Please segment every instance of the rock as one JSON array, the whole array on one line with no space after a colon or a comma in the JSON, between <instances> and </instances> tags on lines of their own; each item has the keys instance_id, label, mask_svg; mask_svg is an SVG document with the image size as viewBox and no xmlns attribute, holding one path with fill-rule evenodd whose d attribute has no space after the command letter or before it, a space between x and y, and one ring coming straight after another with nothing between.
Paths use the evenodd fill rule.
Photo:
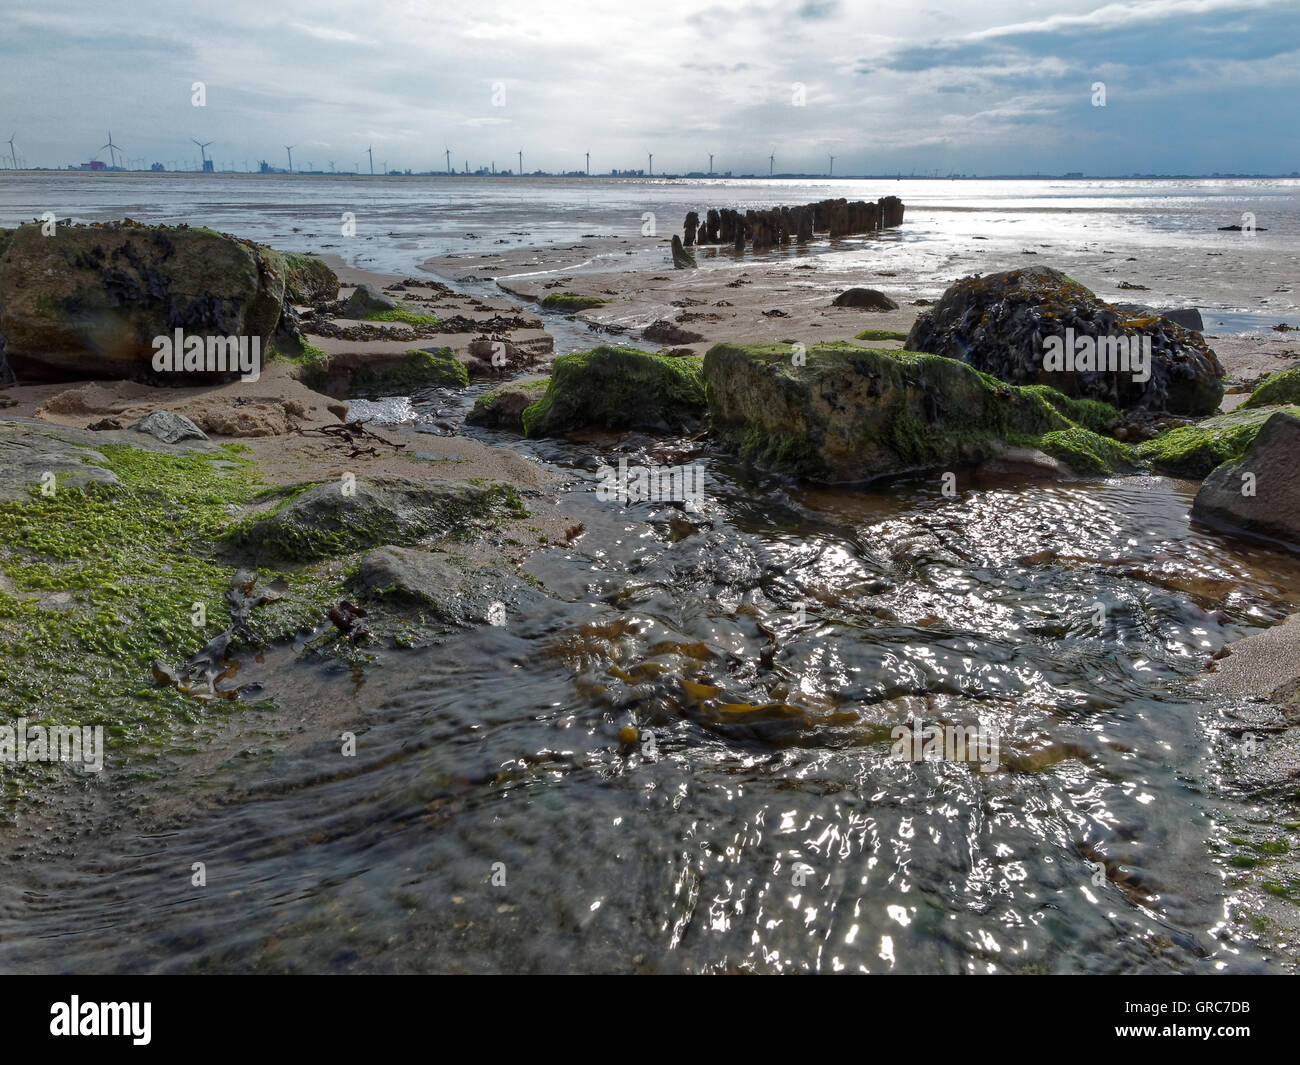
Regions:
<instances>
[{"instance_id":1,"label":"rock","mask_svg":"<svg viewBox=\"0 0 1300 1065\"><path fill-rule=\"evenodd\" d=\"M855 287L847 290L833 299L833 305L839 307L852 307L877 312L885 312L899 309L899 305L889 297L874 289Z\"/></svg>"},{"instance_id":2,"label":"rock","mask_svg":"<svg viewBox=\"0 0 1300 1065\"><path fill-rule=\"evenodd\" d=\"M659 319L643 330L642 335L644 339L666 345L683 345L697 343L704 340L703 335L686 329L669 319Z\"/></svg>"},{"instance_id":3,"label":"rock","mask_svg":"<svg viewBox=\"0 0 1300 1065\"><path fill-rule=\"evenodd\" d=\"M413 607L449 624L465 626L486 623L502 623L492 615L505 607L506 616L522 602L540 601L544 597L500 569L482 566L444 552L389 545L371 552L362 558L352 582L360 598L387 607Z\"/></svg>"},{"instance_id":4,"label":"rock","mask_svg":"<svg viewBox=\"0 0 1300 1065\"><path fill-rule=\"evenodd\" d=\"M694 255L686 251L680 237L673 235L671 245L672 257L675 269L695 269L697 265Z\"/></svg>"},{"instance_id":5,"label":"rock","mask_svg":"<svg viewBox=\"0 0 1300 1065\"><path fill-rule=\"evenodd\" d=\"M1285 411L1277 411L1270 416L1240 460L1219 466L1204 481L1193 503L1192 517L1212 527L1282 544L1300 553L1300 480L1295 473L1300 460L1300 418Z\"/></svg>"},{"instance_id":6,"label":"rock","mask_svg":"<svg viewBox=\"0 0 1300 1065\"><path fill-rule=\"evenodd\" d=\"M360 284L345 302L342 311L342 316L349 319L364 320L374 315L381 314L401 309L401 304L385 293L371 289L368 285Z\"/></svg>"},{"instance_id":7,"label":"rock","mask_svg":"<svg viewBox=\"0 0 1300 1065\"><path fill-rule=\"evenodd\" d=\"M609 299L578 294L564 293L550 293L540 301L540 306L548 310L572 313L604 305L610 303Z\"/></svg>"},{"instance_id":8,"label":"rock","mask_svg":"<svg viewBox=\"0 0 1300 1065\"><path fill-rule=\"evenodd\" d=\"M514 381L502 388L486 393L478 398L465 420L467 424L507 430L522 435L524 431L523 413L526 408L541 399L549 383L550 377Z\"/></svg>"},{"instance_id":9,"label":"rock","mask_svg":"<svg viewBox=\"0 0 1300 1065\"><path fill-rule=\"evenodd\" d=\"M91 484L116 486L120 479L106 467L107 459L103 454L75 441L77 431L33 421L0 421L0 502L29 502L48 480L47 474L53 474L56 489L84 488Z\"/></svg>"},{"instance_id":10,"label":"rock","mask_svg":"<svg viewBox=\"0 0 1300 1065\"><path fill-rule=\"evenodd\" d=\"M304 305L315 305L337 300L340 284L338 277L327 265L311 255L286 252L272 253L278 254L284 265L285 295L292 303Z\"/></svg>"},{"instance_id":11,"label":"rock","mask_svg":"<svg viewBox=\"0 0 1300 1065\"><path fill-rule=\"evenodd\" d=\"M374 398L403 395L434 387L464 388L469 380L467 367L447 348L409 350L404 352L379 351L375 352L356 351L328 354L322 359L294 367L295 375L309 388L324 395L339 398Z\"/></svg>"},{"instance_id":12,"label":"rock","mask_svg":"<svg viewBox=\"0 0 1300 1065\"><path fill-rule=\"evenodd\" d=\"M130 426L130 429L151 435L164 442L171 444L191 439L208 440L207 436L186 416L167 411L155 411Z\"/></svg>"},{"instance_id":13,"label":"rock","mask_svg":"<svg viewBox=\"0 0 1300 1065\"><path fill-rule=\"evenodd\" d=\"M712 429L751 461L813 480L828 482L861 482L923 469L951 469L1005 456L1004 441L1013 436L1085 473L1105 473L1127 458L1123 446L1079 426L1085 406L1049 390L997 384L959 361L931 355L867 349L841 342L808 348L803 365L795 365L790 345L714 345L705 356L704 367Z\"/></svg>"},{"instance_id":14,"label":"rock","mask_svg":"<svg viewBox=\"0 0 1300 1065\"><path fill-rule=\"evenodd\" d=\"M1222 464L1239 460L1256 437L1261 428L1279 408L1253 408L1244 405L1235 410L1205 419L1195 424L1170 429L1139 444L1134 450L1135 459L1150 464L1155 471L1169 476L1201 480ZM1300 406L1280 408L1290 413L1300 415Z\"/></svg>"},{"instance_id":15,"label":"rock","mask_svg":"<svg viewBox=\"0 0 1300 1065\"><path fill-rule=\"evenodd\" d=\"M1052 268L1033 267L980 277L975 275L952 284L934 309L918 316L904 348L949 356L1010 383L1044 383L1068 395L1104 400L1122 409L1142 408L1194 415L1216 412L1223 394L1223 369L1200 335L1152 314L1130 315L1097 298L1091 291ZM1055 337L1060 345L1070 336L1094 345L1099 337L1109 345L1123 341L1150 343L1151 357L1146 381L1135 369L1051 369L1044 367L1045 340Z\"/></svg>"},{"instance_id":16,"label":"rock","mask_svg":"<svg viewBox=\"0 0 1300 1065\"><path fill-rule=\"evenodd\" d=\"M253 560L312 561L387 544L410 545L435 535L444 535L462 528L471 519L489 520L526 514L514 490L500 485L471 485L452 482L422 483L400 477L383 476L350 481L340 480L285 489L282 501L269 512L257 514L227 531L227 543Z\"/></svg>"},{"instance_id":17,"label":"rock","mask_svg":"<svg viewBox=\"0 0 1300 1065\"><path fill-rule=\"evenodd\" d=\"M1252 408L1280 404L1300 405L1300 367L1278 371L1265 378L1255 389L1242 406Z\"/></svg>"},{"instance_id":18,"label":"rock","mask_svg":"<svg viewBox=\"0 0 1300 1065\"><path fill-rule=\"evenodd\" d=\"M154 337L174 337L176 328L193 335L258 338L263 352L267 351L284 303L284 270L277 254L254 243L201 228L138 225L126 222L60 227L54 236L43 237L39 223L0 233L0 327L7 363L19 378L40 380L153 379ZM231 374L165 374L168 383L194 384L238 376Z\"/></svg>"},{"instance_id":19,"label":"rock","mask_svg":"<svg viewBox=\"0 0 1300 1065\"><path fill-rule=\"evenodd\" d=\"M552 376L543 397L524 411L521 419L528 437L554 436L576 429L593 427L614 429L637 428L660 431L695 428L707 407L699 358L669 358L629 348L602 346L590 351L559 357L552 366Z\"/></svg>"},{"instance_id":20,"label":"rock","mask_svg":"<svg viewBox=\"0 0 1300 1065\"><path fill-rule=\"evenodd\" d=\"M1198 308L1178 308L1159 311L1142 304L1126 303L1115 303L1114 308L1129 315L1142 317L1155 316L1177 324L1191 331L1204 332L1203 320Z\"/></svg>"}]
</instances>

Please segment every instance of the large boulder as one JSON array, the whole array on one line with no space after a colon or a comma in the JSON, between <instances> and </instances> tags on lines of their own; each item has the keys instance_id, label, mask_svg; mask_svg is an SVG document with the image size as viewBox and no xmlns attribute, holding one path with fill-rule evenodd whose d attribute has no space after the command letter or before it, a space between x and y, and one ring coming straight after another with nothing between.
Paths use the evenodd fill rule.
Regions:
<instances>
[{"instance_id":1,"label":"large boulder","mask_svg":"<svg viewBox=\"0 0 1300 1065\"><path fill-rule=\"evenodd\" d=\"M546 392L522 413L522 422L528 437L553 436L582 428L636 428L659 431L693 428L702 419L706 404L700 359L693 357L670 358L630 348L603 345L591 351L574 353L555 359Z\"/></svg>"},{"instance_id":2,"label":"large boulder","mask_svg":"<svg viewBox=\"0 0 1300 1065\"><path fill-rule=\"evenodd\" d=\"M1152 312L1126 312L1099 299L1084 286L1051 268L1030 268L962 279L950 286L936 306L918 317L904 348L954 357L1012 384L1046 384L1070 396L1100 399L1123 409L1141 408L1195 416L1216 411L1223 396L1223 370L1216 356L1200 335ZM1119 361L1105 356L1105 349L1123 343L1129 350L1149 340L1151 355L1145 376L1134 368L1097 368L1100 363ZM1067 347L1071 337L1076 347L1066 354L1075 367L1056 369L1044 361L1054 347ZM1086 360L1090 344L1096 354L1094 363Z\"/></svg>"},{"instance_id":3,"label":"large boulder","mask_svg":"<svg viewBox=\"0 0 1300 1065\"><path fill-rule=\"evenodd\" d=\"M1285 411L1277 411L1266 421L1241 459L1218 467L1204 481L1193 503L1192 517L1212 527L1284 544L1300 552L1300 480L1295 473L1300 460L1300 418Z\"/></svg>"},{"instance_id":4,"label":"large boulder","mask_svg":"<svg viewBox=\"0 0 1300 1065\"><path fill-rule=\"evenodd\" d=\"M92 378L153 379L154 337L173 336L177 328L193 335L258 338L264 358L278 323L285 294L284 270L274 254L254 243L202 228L148 226L127 221L89 225L60 225L47 237L38 223L5 232L0 242L0 324L6 361L20 379L63 380ZM210 375L185 374L191 384Z\"/></svg>"},{"instance_id":5,"label":"large boulder","mask_svg":"<svg viewBox=\"0 0 1300 1065\"><path fill-rule=\"evenodd\" d=\"M751 461L812 480L827 482L862 482L924 469L953 469L1006 455L1005 441L1040 450L1084 473L1107 473L1126 459L1126 448L1083 427L1086 405L1042 387L1017 387L1001 383L959 361L934 355L870 349L843 343L814 346L801 353L787 345L714 345L705 356L704 371L713 430Z\"/></svg>"}]
</instances>

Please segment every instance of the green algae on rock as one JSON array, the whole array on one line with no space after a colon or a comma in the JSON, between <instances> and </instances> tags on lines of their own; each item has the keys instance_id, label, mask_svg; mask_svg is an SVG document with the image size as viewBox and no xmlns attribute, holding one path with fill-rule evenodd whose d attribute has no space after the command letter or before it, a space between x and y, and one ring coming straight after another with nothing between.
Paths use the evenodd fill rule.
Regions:
<instances>
[{"instance_id":1,"label":"green algae on rock","mask_svg":"<svg viewBox=\"0 0 1300 1065\"><path fill-rule=\"evenodd\" d=\"M1133 452L1136 459L1159 473L1181 478L1200 479L1207 477L1217 466L1240 459L1270 416L1278 410L1300 415L1300 407L1244 407L1208 418L1194 425L1171 429L1134 447Z\"/></svg>"},{"instance_id":2,"label":"green algae on rock","mask_svg":"<svg viewBox=\"0 0 1300 1065\"><path fill-rule=\"evenodd\" d=\"M352 371L348 394L355 396L377 396L404 395L422 389L436 387L462 388L467 386L469 381L467 367L456 358L451 349L446 347L433 350L412 350L395 359L381 359L369 358Z\"/></svg>"},{"instance_id":3,"label":"green algae on rock","mask_svg":"<svg viewBox=\"0 0 1300 1065\"><path fill-rule=\"evenodd\" d=\"M479 396L465 420L467 424L507 430L524 435L523 413L527 408L541 399L550 381L549 376L517 381Z\"/></svg>"},{"instance_id":4,"label":"green algae on rock","mask_svg":"<svg viewBox=\"0 0 1300 1065\"><path fill-rule=\"evenodd\" d=\"M1284 544L1295 550L1300 550L1300 478L1296 478L1295 463L1300 451L1300 408L1266 408L1269 415L1239 460L1219 466L1205 479L1193 503L1192 517L1216 528Z\"/></svg>"},{"instance_id":5,"label":"green algae on rock","mask_svg":"<svg viewBox=\"0 0 1300 1065\"><path fill-rule=\"evenodd\" d=\"M610 299L577 294L561 293L551 293L540 300L540 306L546 310L576 312L596 307L610 303Z\"/></svg>"},{"instance_id":6,"label":"green algae on rock","mask_svg":"<svg viewBox=\"0 0 1300 1065\"><path fill-rule=\"evenodd\" d=\"M522 420L526 435L531 437L552 436L583 428L637 428L666 431L694 426L704 414L706 401L701 362L698 357L671 358L631 348L604 345L591 351L573 353L554 360L552 374L543 397L523 411Z\"/></svg>"},{"instance_id":7,"label":"green algae on rock","mask_svg":"<svg viewBox=\"0 0 1300 1065\"><path fill-rule=\"evenodd\" d=\"M1282 404L1300 405L1300 367L1274 372L1262 381L1242 406L1251 408Z\"/></svg>"},{"instance_id":8,"label":"green algae on rock","mask_svg":"<svg viewBox=\"0 0 1300 1065\"><path fill-rule=\"evenodd\" d=\"M506 485L474 485L455 482L424 483L400 477L385 476L366 479L345 479L273 490L254 502L271 503L270 509L255 514L226 531L224 540L236 553L255 561L310 562L386 545L408 546L436 536L467 536L470 521L522 517L527 513L517 493Z\"/></svg>"},{"instance_id":9,"label":"green algae on rock","mask_svg":"<svg viewBox=\"0 0 1300 1065\"><path fill-rule=\"evenodd\" d=\"M1044 450L1084 473L1108 472L1127 457L1127 449L1074 423L1061 411L1071 409L1066 396L1049 401L1050 390L1010 386L955 360L930 354L862 348L845 342L810 347L797 363L795 352L785 345L716 345L705 355L704 370L713 428L737 447L743 458L812 480L834 482L861 482L918 470L974 464L997 455L1003 442Z\"/></svg>"}]
</instances>

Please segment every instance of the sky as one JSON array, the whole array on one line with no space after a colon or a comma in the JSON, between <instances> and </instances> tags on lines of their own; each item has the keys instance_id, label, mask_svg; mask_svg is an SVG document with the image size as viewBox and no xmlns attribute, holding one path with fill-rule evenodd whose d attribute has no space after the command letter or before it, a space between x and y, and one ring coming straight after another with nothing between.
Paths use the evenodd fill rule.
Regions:
<instances>
[{"instance_id":1,"label":"sky","mask_svg":"<svg viewBox=\"0 0 1300 1065\"><path fill-rule=\"evenodd\" d=\"M672 173L713 170L724 173L821 173L848 174L1287 173L1300 170L1300 0L1146 0L1142 2L935 0L656 0L652 3L526 0L332 2L328 0L40 0L0 0L0 143L12 133L18 165L58 167L108 156L109 133L131 163L195 166L201 140L220 169L287 165L285 145L292 145L294 168L368 170L371 145L376 169L443 170L448 147L453 166L517 168L520 149L525 170L581 170L590 151L592 173L647 168ZM195 82L203 82L203 106L195 106Z\"/></svg>"}]
</instances>

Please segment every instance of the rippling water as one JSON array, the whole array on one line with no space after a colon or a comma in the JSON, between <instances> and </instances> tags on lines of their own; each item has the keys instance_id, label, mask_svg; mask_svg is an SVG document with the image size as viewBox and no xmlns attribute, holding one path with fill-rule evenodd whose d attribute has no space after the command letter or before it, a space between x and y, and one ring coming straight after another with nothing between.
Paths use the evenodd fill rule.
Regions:
<instances>
[{"instance_id":1,"label":"rippling water","mask_svg":"<svg viewBox=\"0 0 1300 1065\"><path fill-rule=\"evenodd\" d=\"M681 459L699 445L634 438L531 445L572 475L563 506L588 529L576 545L536 554L528 566L551 593L503 627L484 627L423 650L386 653L381 669L321 672L280 651L245 668L286 692L287 720L249 712L229 726L239 737L227 760L180 758L143 808L111 821L103 798L52 840L19 847L0 914L0 965L7 969L543 970L976 972L1263 971L1273 966L1229 920L1234 902L1216 846L1226 820L1246 815L1219 786L1218 708L1187 689L1213 650L1295 607L1296 561L1227 542L1188 526L1192 486L1159 478L1029 487L962 482L951 500L925 480L878 492L800 490L704 452L710 494L698 510L598 502L589 468L614 445L637 458ZM997 772L969 763L895 759L889 729L909 721L983 725L1001 736ZM338 757L341 730L359 734L356 760ZM22 855L53 846L66 860L27 865ZM189 887L191 862L207 863L208 888Z\"/></svg>"}]
</instances>

